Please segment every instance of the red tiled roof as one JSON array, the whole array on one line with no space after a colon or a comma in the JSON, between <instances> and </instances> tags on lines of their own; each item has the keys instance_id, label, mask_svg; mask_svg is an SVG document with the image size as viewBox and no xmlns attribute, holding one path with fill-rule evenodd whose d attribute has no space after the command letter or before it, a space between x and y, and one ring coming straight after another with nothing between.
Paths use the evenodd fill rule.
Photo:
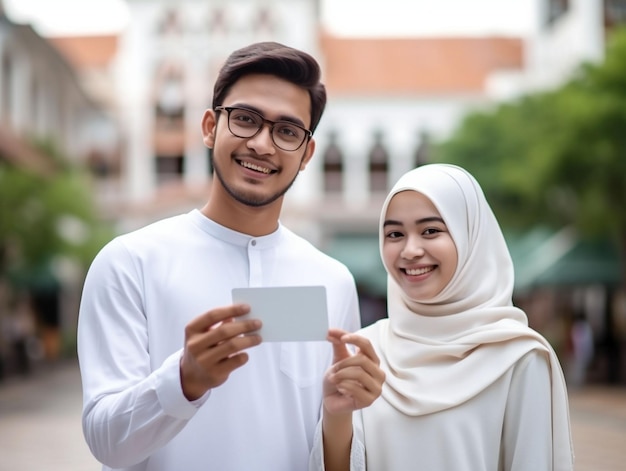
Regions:
<instances>
[{"instance_id":1,"label":"red tiled roof","mask_svg":"<svg viewBox=\"0 0 626 471\"><path fill-rule=\"evenodd\" d=\"M381 38L340 38L321 33L320 39L324 62L324 80L330 94L422 94L473 93L483 91L488 74L501 69L520 69L523 65L523 40L518 38L502 37ZM78 69L105 67L116 53L119 39L116 35L49 37L52 44Z\"/></svg>"},{"instance_id":2,"label":"red tiled roof","mask_svg":"<svg viewBox=\"0 0 626 471\"><path fill-rule=\"evenodd\" d=\"M480 92L484 90L485 81L489 74L499 69L520 69L523 65L523 41L517 38L501 37L433 38L402 38L394 39L344 38L322 35L321 45L324 61L324 78L329 94L432 94Z\"/></svg>"},{"instance_id":3,"label":"red tiled roof","mask_svg":"<svg viewBox=\"0 0 626 471\"><path fill-rule=\"evenodd\" d=\"M116 53L119 39L117 35L104 35L100 36L79 36L57 37L49 37L48 39L53 46L57 48L62 55L77 69L105 68L108 65Z\"/></svg>"}]
</instances>

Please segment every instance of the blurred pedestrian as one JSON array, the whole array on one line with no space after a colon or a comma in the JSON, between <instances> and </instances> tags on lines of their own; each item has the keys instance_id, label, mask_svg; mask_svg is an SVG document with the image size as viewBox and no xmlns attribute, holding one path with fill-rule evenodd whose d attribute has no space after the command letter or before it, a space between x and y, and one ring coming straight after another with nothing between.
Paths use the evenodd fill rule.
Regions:
<instances>
[{"instance_id":1,"label":"blurred pedestrian","mask_svg":"<svg viewBox=\"0 0 626 471\"><path fill-rule=\"evenodd\" d=\"M96 257L87 275L81 302L78 331L78 351L84 392L83 426L88 445L105 470L230 471L256 470L295 471L306 469L315 427L322 408L322 379L334 356L349 385L345 388L371 404L383 379L371 380L369 371L376 371L377 360L368 340L348 334L359 327L358 299L354 280L347 268L283 226L279 220L284 195L314 155L314 132L327 102L318 64L309 54L280 44L267 42L253 44L233 52L222 67L214 87L212 108L205 111L201 124L204 143L210 149L214 175L208 200L202 209L166 219L112 240ZM234 320L250 311L249 306L231 303L231 289L235 287L319 285L326 286L330 325L340 329L340 340L313 342L262 343L259 320ZM359 349L353 356L345 344L354 343ZM357 392L361 384L372 384L371 391Z\"/></svg>"},{"instance_id":2,"label":"blurred pedestrian","mask_svg":"<svg viewBox=\"0 0 626 471\"><path fill-rule=\"evenodd\" d=\"M26 293L18 293L12 307L7 314L1 318L4 324L2 329L5 333L7 343L9 347L9 371L21 375L27 375L32 372L33 362L37 357L35 348L39 343L37 337L35 317L29 297Z\"/></svg>"},{"instance_id":3,"label":"blurred pedestrian","mask_svg":"<svg viewBox=\"0 0 626 471\"><path fill-rule=\"evenodd\" d=\"M313 468L321 468L324 455L344 453L342 466L324 468L330 470L410 471L420 469L431 471L557 471L572 471L573 463L567 392L560 364L551 346L543 336L529 327L525 313L512 304L513 264L499 225L477 181L461 167L444 164L429 164L410 171L399 179L383 203L379 229L381 257L388 274L388 317L357 332L371 340L386 376L381 397L370 406L354 413L354 434L351 447L337 450L335 436L342 438L346 430L327 427L317 432Z\"/></svg>"},{"instance_id":4,"label":"blurred pedestrian","mask_svg":"<svg viewBox=\"0 0 626 471\"><path fill-rule=\"evenodd\" d=\"M576 388L581 387L586 383L587 371L593 359L594 353L594 337L592 329L583 312L579 311L575 314L569 334L570 336L571 350L569 366L569 373L568 382L571 388Z\"/></svg>"}]
</instances>

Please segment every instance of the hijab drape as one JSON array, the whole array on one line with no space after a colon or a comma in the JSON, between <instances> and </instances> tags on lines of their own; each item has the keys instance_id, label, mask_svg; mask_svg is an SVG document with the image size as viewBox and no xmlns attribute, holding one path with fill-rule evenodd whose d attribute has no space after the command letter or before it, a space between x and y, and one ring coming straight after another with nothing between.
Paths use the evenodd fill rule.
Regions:
<instances>
[{"instance_id":1,"label":"hijab drape","mask_svg":"<svg viewBox=\"0 0 626 471\"><path fill-rule=\"evenodd\" d=\"M513 264L499 225L476 180L461 167L445 164L432 164L420 167L404 175L391 190L382 207L379 229L381 255L383 242L383 221L392 196L401 191L417 191L430 199L442 216L455 243L458 254L458 263L451 281L436 297L429 299L410 299L388 274L388 319L379 322L378 339L380 361L388 373L382 396L395 408L407 415L418 416L454 407L474 397L490 386L527 353L536 349L546 355L551 371L554 463L572 463L572 454L566 386L558 359L547 340L529 327L525 313L512 304L513 284Z\"/></svg>"}]
</instances>

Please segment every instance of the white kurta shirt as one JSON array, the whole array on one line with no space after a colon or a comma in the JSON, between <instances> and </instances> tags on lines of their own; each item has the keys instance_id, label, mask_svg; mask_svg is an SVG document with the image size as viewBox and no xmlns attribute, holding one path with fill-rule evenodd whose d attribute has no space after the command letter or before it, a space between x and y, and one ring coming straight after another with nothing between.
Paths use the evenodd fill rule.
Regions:
<instances>
[{"instance_id":1,"label":"white kurta shirt","mask_svg":"<svg viewBox=\"0 0 626 471\"><path fill-rule=\"evenodd\" d=\"M184 338L184 326L195 317L213 308L231 304L231 288L250 286L325 285L327 290L330 326L353 331L359 328L358 302L353 278L345 266L325 255L281 225L277 231L267 236L253 237L219 226L195 210L187 214L164 220L113 240L96 257L86 278L80 309L78 332L78 349L84 393L83 424L86 439L96 458L106 464L103 469L159 471L229 471L254 470L293 471L306 469L322 399L322 378L332 359L332 348L328 342L265 343L249 350L249 363L232 373L225 383L194 403L187 401L182 392L179 374L179 364Z\"/></svg>"}]
</instances>

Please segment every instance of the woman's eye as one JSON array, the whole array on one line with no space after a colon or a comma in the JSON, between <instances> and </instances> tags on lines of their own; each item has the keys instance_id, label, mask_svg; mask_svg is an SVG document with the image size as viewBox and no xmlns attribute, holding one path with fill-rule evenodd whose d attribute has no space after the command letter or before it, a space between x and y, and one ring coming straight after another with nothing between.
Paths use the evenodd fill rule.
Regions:
<instances>
[{"instance_id":1,"label":"woman's eye","mask_svg":"<svg viewBox=\"0 0 626 471\"><path fill-rule=\"evenodd\" d=\"M386 237L392 239L402 237L402 233L398 231L391 231L393 232L389 232Z\"/></svg>"},{"instance_id":2,"label":"woman's eye","mask_svg":"<svg viewBox=\"0 0 626 471\"><path fill-rule=\"evenodd\" d=\"M437 228L428 228L422 233L425 235L435 235L443 231Z\"/></svg>"}]
</instances>

